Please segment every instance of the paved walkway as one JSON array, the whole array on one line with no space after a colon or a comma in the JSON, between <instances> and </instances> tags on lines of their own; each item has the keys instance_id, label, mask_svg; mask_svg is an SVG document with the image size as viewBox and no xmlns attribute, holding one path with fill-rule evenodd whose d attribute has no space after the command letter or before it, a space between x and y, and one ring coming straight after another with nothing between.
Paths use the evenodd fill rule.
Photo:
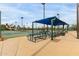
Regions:
<instances>
[{"instance_id":1,"label":"paved walkway","mask_svg":"<svg viewBox=\"0 0 79 59\"><path fill-rule=\"evenodd\" d=\"M40 51L38 51L40 52L35 55L38 55L45 56L43 55L48 56L53 56L51 55L56 56L79 56L79 40L77 39L76 38L76 32L69 32L66 36L62 37L60 37L56 38L60 41L57 42L51 41L47 46Z\"/></svg>"},{"instance_id":2,"label":"paved walkway","mask_svg":"<svg viewBox=\"0 0 79 59\"><path fill-rule=\"evenodd\" d=\"M48 55L46 56L56 55L54 56L61 55L79 55L79 40L77 39L76 38L76 32L74 31L72 32L70 32L65 35L66 36L61 36L56 38L52 41L49 39L43 40L39 42L35 43L34 43L30 41L28 41L26 36L22 37L20 37L8 39L4 41L0 42L0 55L7 56L28 56L32 55L33 56L37 55L38 56L43 56L41 55L45 56Z\"/></svg>"},{"instance_id":3,"label":"paved walkway","mask_svg":"<svg viewBox=\"0 0 79 59\"><path fill-rule=\"evenodd\" d=\"M35 54L39 49L42 49L40 48L47 44L50 40L46 39L47 40L42 40L42 41L35 43L28 40L27 41L27 37L25 35L24 37L20 37L8 39L4 41L0 42L0 55L7 56L11 55L9 56L21 55L22 56L29 55L27 56Z\"/></svg>"}]
</instances>

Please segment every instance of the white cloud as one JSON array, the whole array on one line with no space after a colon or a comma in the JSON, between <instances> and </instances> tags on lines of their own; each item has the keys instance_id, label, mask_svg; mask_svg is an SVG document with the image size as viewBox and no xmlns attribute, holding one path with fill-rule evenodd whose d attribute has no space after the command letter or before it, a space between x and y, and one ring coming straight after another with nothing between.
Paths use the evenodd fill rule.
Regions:
<instances>
[{"instance_id":1,"label":"white cloud","mask_svg":"<svg viewBox=\"0 0 79 59\"><path fill-rule=\"evenodd\" d=\"M15 8L3 5L0 5L0 9L2 13L2 23L8 23L6 22L10 23L14 23L16 20L19 24L20 22L21 24L20 17L24 17L24 19L27 20L23 22L27 22L31 21L32 18L33 20L34 15L28 11L24 11L17 9L15 9Z\"/></svg>"},{"instance_id":2,"label":"white cloud","mask_svg":"<svg viewBox=\"0 0 79 59\"><path fill-rule=\"evenodd\" d=\"M76 24L76 7L73 8L70 8L67 6L65 5L60 6L60 5L56 5L57 6L53 5L53 7L51 7L51 9L48 9L46 10L46 17L48 17L49 16L50 17L50 16L56 16L57 13L59 13L60 14L60 19L70 24ZM59 8L58 10L56 10L57 8ZM54 8L53 8L54 7ZM60 7L60 8L59 7ZM56 8L56 9L55 9Z\"/></svg>"},{"instance_id":3,"label":"white cloud","mask_svg":"<svg viewBox=\"0 0 79 59\"><path fill-rule=\"evenodd\" d=\"M42 9L38 9L38 8L41 8L41 7L39 7L39 5L32 5L32 7L36 7L36 9L34 9L35 11L24 10L26 11L18 9L19 7L22 7L22 5L21 4L17 4L17 6L15 6L17 8L11 7L11 6L7 6L3 4L0 4L0 9L2 11L2 21L3 21L3 23L9 22L9 23L14 23L15 21L18 21L20 23L21 21L20 21L20 17L23 16L25 21L24 21L26 23L28 22L29 25L31 25L32 21L41 19L43 14L42 13L43 12ZM61 20L65 21L66 22L70 24L73 24L76 23L76 9L75 8L73 8L72 9L65 5L62 5L60 6L60 5L57 5L56 4L51 6L47 6L47 8L46 8L46 17L56 16L57 13L59 13L60 15ZM56 10L57 8L59 8L58 10ZM51 8L50 8L51 7ZM59 7L60 7L60 8ZM55 9L56 8L56 9ZM36 10L37 9L37 10Z\"/></svg>"}]
</instances>

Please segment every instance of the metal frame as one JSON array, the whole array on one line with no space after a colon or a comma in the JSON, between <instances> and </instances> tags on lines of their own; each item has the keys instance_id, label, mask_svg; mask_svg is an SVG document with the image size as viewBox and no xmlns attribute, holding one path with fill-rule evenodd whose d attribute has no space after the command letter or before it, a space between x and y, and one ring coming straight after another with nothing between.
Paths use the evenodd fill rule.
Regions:
<instances>
[{"instance_id":1,"label":"metal frame","mask_svg":"<svg viewBox=\"0 0 79 59\"><path fill-rule=\"evenodd\" d=\"M53 18L51 21L51 40L53 40Z\"/></svg>"},{"instance_id":2,"label":"metal frame","mask_svg":"<svg viewBox=\"0 0 79 59\"><path fill-rule=\"evenodd\" d=\"M51 21L51 40L55 39L54 38L54 33L53 35L55 28L55 26L53 24L53 18ZM34 22L32 22L32 35L34 32ZM64 30L64 24L62 26L63 28L63 32ZM67 24L67 32L68 30L69 24L68 26ZM59 25L57 29L59 30ZM33 34L32 36L32 41L33 39ZM48 30L48 27L47 28ZM53 28L54 28L54 29L53 30Z\"/></svg>"}]
</instances>

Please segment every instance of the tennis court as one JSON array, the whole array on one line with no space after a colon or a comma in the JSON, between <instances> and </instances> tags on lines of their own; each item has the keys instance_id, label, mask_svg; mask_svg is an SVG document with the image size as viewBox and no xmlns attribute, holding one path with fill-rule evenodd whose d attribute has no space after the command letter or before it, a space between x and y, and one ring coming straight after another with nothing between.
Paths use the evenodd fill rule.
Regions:
<instances>
[{"instance_id":1,"label":"tennis court","mask_svg":"<svg viewBox=\"0 0 79 59\"><path fill-rule=\"evenodd\" d=\"M25 36L29 34L31 32L29 31L2 31L1 33L3 38L5 39L17 37L21 36Z\"/></svg>"}]
</instances>

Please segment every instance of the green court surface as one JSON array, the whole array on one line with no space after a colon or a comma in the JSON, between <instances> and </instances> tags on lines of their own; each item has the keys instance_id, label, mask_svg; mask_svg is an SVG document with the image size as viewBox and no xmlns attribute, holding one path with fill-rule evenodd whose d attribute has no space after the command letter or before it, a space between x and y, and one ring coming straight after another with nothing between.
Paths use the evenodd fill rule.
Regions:
<instances>
[{"instance_id":1,"label":"green court surface","mask_svg":"<svg viewBox=\"0 0 79 59\"><path fill-rule=\"evenodd\" d=\"M3 38L8 39L8 38L12 38L21 36L25 36L29 34L31 32L29 31L2 31L1 33Z\"/></svg>"}]
</instances>

